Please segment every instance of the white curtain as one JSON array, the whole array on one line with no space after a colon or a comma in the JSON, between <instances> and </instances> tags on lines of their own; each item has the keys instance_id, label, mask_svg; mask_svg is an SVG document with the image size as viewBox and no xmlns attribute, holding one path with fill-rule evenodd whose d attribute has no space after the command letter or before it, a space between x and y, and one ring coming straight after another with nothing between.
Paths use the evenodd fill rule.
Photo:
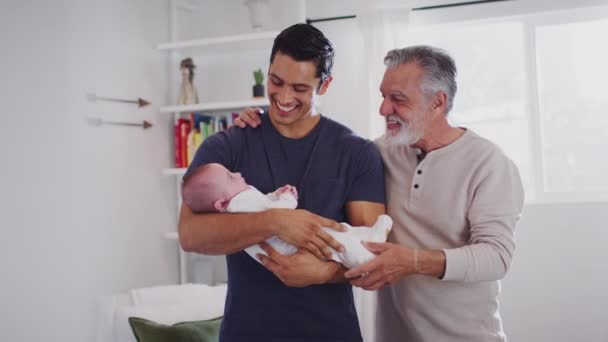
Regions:
<instances>
[{"instance_id":1,"label":"white curtain","mask_svg":"<svg viewBox=\"0 0 608 342\"><path fill-rule=\"evenodd\" d=\"M366 74L363 78L367 84L363 112L369 115L369 126L368 136L373 139L383 134L385 125L383 119L379 114L379 107L382 98L379 91L379 87L385 68L383 58L390 49L404 47L399 44L404 43L408 25L411 1L381 0L372 1L366 0L358 1L357 18L364 42L364 51L361 70ZM376 292L354 288L354 296L364 341L369 342L384 342L375 340Z\"/></svg>"},{"instance_id":2,"label":"white curtain","mask_svg":"<svg viewBox=\"0 0 608 342\"><path fill-rule=\"evenodd\" d=\"M396 0L378 0L374 1L360 0L358 3L357 18L364 40L363 70L367 75L367 106L363 108L369 115L369 137L374 138L380 136L384 131L384 121L378 114L381 101L379 87L385 69L383 61L385 55L389 50L402 47L407 31L412 1Z\"/></svg>"}]
</instances>

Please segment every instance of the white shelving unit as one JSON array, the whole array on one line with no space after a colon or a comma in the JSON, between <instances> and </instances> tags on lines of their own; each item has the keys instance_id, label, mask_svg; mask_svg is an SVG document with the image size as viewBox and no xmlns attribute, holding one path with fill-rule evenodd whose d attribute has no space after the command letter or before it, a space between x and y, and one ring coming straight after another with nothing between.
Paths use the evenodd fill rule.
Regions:
<instances>
[{"instance_id":1,"label":"white shelving unit","mask_svg":"<svg viewBox=\"0 0 608 342\"><path fill-rule=\"evenodd\" d=\"M157 46L157 50L174 51L178 50L184 54L191 54L196 55L208 52L212 49L228 50L237 47L240 49L249 49L256 48L256 44L260 41L271 40L277 36L279 32L271 31L266 32L262 32L216 37L194 40L180 41L164 43Z\"/></svg>"},{"instance_id":2,"label":"white shelving unit","mask_svg":"<svg viewBox=\"0 0 608 342\"><path fill-rule=\"evenodd\" d=\"M268 106L268 101L265 99L250 99L239 101L221 102L203 103L194 105L180 106L167 106L161 108L161 112L168 113L172 113L176 119L181 113L207 111L217 111L240 110L247 107ZM176 209L179 216L181 206L181 180L187 169L185 168L166 168L161 170L162 176L175 177L177 205ZM187 267L187 260L186 253L180 247L179 254L180 283L184 283L188 282ZM179 217L176 217L175 231L164 233L164 238L179 243L179 239L177 229L177 221ZM209 265L214 264L210 261Z\"/></svg>"},{"instance_id":3,"label":"white shelving unit","mask_svg":"<svg viewBox=\"0 0 608 342\"><path fill-rule=\"evenodd\" d=\"M171 240L178 240L179 238L178 233L176 232L169 232L165 233L165 238Z\"/></svg>"},{"instance_id":4,"label":"white shelving unit","mask_svg":"<svg viewBox=\"0 0 608 342\"><path fill-rule=\"evenodd\" d=\"M216 111L222 111L239 110L248 107L268 106L270 102L265 98L252 98L252 99L236 101L212 102L201 103L192 105L164 106L160 108L160 113L175 113L194 112L207 111L211 112Z\"/></svg>"},{"instance_id":5,"label":"white shelving unit","mask_svg":"<svg viewBox=\"0 0 608 342\"><path fill-rule=\"evenodd\" d=\"M249 33L180 41L177 36L179 31L179 11L185 10L181 1L177 0L169 0L170 16L170 42L159 44L156 49L162 53L168 53L169 59L169 66L170 98L176 99L180 75L175 72L181 59L188 56L198 57L226 51L234 52L264 48L268 52L266 45L270 44L278 32L272 31ZM207 101L193 105L168 105L160 108L160 113L172 114L175 122L183 113L202 112L213 115L220 112L238 112L247 107L256 107L269 106L267 98L248 98L229 101ZM178 217L181 206L181 180L186 170L185 168L168 168L160 170L162 176L175 178L177 202L176 206ZM180 283L185 283L189 281L188 277L187 254L179 247L179 257ZM177 216L173 230L163 234L162 238L179 243L179 238L177 230L177 222ZM215 259L209 257L210 261ZM212 265L213 261L207 264Z\"/></svg>"},{"instance_id":6,"label":"white shelving unit","mask_svg":"<svg viewBox=\"0 0 608 342\"><path fill-rule=\"evenodd\" d=\"M161 171L162 175L167 176L182 176L185 174L186 170L186 168L166 168Z\"/></svg>"}]
</instances>

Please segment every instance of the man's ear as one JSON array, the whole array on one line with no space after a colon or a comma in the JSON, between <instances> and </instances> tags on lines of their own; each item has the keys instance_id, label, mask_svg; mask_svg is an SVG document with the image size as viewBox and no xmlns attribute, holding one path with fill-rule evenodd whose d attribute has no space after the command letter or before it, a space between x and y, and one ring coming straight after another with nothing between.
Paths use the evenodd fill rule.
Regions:
<instances>
[{"instance_id":1,"label":"man's ear","mask_svg":"<svg viewBox=\"0 0 608 342\"><path fill-rule=\"evenodd\" d=\"M215 200L214 205L215 209L220 212L224 212L226 209L229 203L229 200L224 199L220 199L216 201Z\"/></svg>"},{"instance_id":2,"label":"man's ear","mask_svg":"<svg viewBox=\"0 0 608 342\"><path fill-rule=\"evenodd\" d=\"M329 76L327 79L322 82L319 88L318 95L323 95L327 90L329 86L329 85L333 79L333 76Z\"/></svg>"},{"instance_id":3,"label":"man's ear","mask_svg":"<svg viewBox=\"0 0 608 342\"><path fill-rule=\"evenodd\" d=\"M432 105L432 109L434 110L441 109L443 113L447 106L447 95L446 93L442 91L437 91L439 92L436 92L433 98Z\"/></svg>"}]
</instances>

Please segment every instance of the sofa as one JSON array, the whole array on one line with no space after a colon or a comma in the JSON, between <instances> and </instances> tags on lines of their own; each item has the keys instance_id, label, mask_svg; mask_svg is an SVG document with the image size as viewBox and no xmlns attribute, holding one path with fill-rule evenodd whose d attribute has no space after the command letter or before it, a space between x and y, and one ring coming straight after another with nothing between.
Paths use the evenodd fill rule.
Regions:
<instances>
[{"instance_id":1,"label":"sofa","mask_svg":"<svg viewBox=\"0 0 608 342\"><path fill-rule=\"evenodd\" d=\"M180 285L159 286L134 289L124 293L104 297L99 300L98 309L97 342L137 342L129 323L129 317L138 317L161 324L170 325L180 322L207 320L213 319L223 315L227 286L223 284L213 286L202 284L184 284Z\"/></svg>"}]
</instances>

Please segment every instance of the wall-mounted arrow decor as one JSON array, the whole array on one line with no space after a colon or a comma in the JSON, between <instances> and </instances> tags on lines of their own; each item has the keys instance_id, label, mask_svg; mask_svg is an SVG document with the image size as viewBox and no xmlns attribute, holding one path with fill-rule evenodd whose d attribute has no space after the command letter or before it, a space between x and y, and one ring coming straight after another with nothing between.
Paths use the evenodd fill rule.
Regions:
<instances>
[{"instance_id":1,"label":"wall-mounted arrow decor","mask_svg":"<svg viewBox=\"0 0 608 342\"><path fill-rule=\"evenodd\" d=\"M141 98L139 98L136 100L121 99L106 97L100 97L93 93L88 93L87 96L88 101L93 102L100 101L115 102L128 103L132 103L137 104L139 108L143 107L150 104L151 103Z\"/></svg>"},{"instance_id":2,"label":"wall-mounted arrow decor","mask_svg":"<svg viewBox=\"0 0 608 342\"><path fill-rule=\"evenodd\" d=\"M151 123L145 120L140 123L130 122L129 122L107 121L100 118L87 118L87 122L92 126L110 125L121 126L132 126L141 127L145 129L152 127Z\"/></svg>"}]
</instances>

